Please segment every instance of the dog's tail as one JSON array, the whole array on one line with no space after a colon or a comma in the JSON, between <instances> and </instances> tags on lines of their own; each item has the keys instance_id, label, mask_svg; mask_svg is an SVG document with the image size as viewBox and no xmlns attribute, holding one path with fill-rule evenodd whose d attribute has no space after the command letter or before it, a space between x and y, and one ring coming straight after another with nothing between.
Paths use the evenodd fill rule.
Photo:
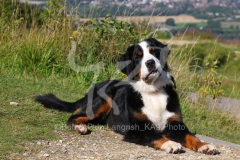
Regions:
<instances>
[{"instance_id":1,"label":"dog's tail","mask_svg":"<svg viewBox=\"0 0 240 160\"><path fill-rule=\"evenodd\" d=\"M74 112L72 111L76 110L77 106L77 102L69 102L63 101L56 97L54 94L50 93L51 94L39 95L35 96L35 101L39 102L40 103L46 107L46 108L55 109L60 111L69 112Z\"/></svg>"}]
</instances>

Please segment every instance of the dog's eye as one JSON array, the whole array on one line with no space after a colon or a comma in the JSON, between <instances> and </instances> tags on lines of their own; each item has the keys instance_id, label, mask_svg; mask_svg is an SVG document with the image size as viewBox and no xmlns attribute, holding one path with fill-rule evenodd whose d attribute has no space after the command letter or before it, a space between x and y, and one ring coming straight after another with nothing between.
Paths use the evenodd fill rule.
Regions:
<instances>
[{"instance_id":1,"label":"dog's eye","mask_svg":"<svg viewBox=\"0 0 240 160\"><path fill-rule=\"evenodd\" d=\"M157 58L159 58L160 54L160 50L158 49L153 49L153 47L150 51L150 55L151 54Z\"/></svg>"},{"instance_id":2,"label":"dog's eye","mask_svg":"<svg viewBox=\"0 0 240 160\"><path fill-rule=\"evenodd\" d=\"M142 56L143 55L142 51L139 51L137 52L138 56Z\"/></svg>"},{"instance_id":3,"label":"dog's eye","mask_svg":"<svg viewBox=\"0 0 240 160\"><path fill-rule=\"evenodd\" d=\"M151 49L150 52L152 55L155 55L160 52L159 51L158 49Z\"/></svg>"}]
</instances>

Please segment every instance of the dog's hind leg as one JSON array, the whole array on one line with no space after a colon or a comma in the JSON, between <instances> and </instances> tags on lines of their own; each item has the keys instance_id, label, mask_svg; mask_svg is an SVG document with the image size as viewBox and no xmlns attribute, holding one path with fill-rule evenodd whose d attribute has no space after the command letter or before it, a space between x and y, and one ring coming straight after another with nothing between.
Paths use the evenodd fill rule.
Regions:
<instances>
[{"instance_id":1,"label":"dog's hind leg","mask_svg":"<svg viewBox=\"0 0 240 160\"><path fill-rule=\"evenodd\" d=\"M92 114L87 113L89 112L87 109L87 103L86 101L87 97L84 98L85 102L86 103L82 103L83 107L78 108L68 120L67 124L73 129L77 131L78 133L83 134L87 134L88 132L87 126L93 124L104 124L108 115L112 108L112 99L109 95L107 98L97 97L94 100L93 98L92 106L90 106L94 116L88 116Z\"/></svg>"}]
</instances>

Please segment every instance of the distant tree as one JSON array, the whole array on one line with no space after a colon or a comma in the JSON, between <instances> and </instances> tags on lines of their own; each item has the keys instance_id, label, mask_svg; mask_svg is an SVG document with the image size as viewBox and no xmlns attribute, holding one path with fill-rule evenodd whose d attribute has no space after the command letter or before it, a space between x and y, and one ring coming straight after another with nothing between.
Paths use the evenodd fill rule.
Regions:
<instances>
[{"instance_id":1,"label":"distant tree","mask_svg":"<svg viewBox=\"0 0 240 160\"><path fill-rule=\"evenodd\" d=\"M208 20L207 23L207 28L216 29L220 29L221 27L221 23L218 21Z\"/></svg>"},{"instance_id":2,"label":"distant tree","mask_svg":"<svg viewBox=\"0 0 240 160\"><path fill-rule=\"evenodd\" d=\"M168 18L170 19L167 19L165 23L170 26L175 26L175 20L172 18Z\"/></svg>"},{"instance_id":3,"label":"distant tree","mask_svg":"<svg viewBox=\"0 0 240 160\"><path fill-rule=\"evenodd\" d=\"M190 28L198 28L198 26L194 23L189 23L188 26Z\"/></svg>"}]
</instances>

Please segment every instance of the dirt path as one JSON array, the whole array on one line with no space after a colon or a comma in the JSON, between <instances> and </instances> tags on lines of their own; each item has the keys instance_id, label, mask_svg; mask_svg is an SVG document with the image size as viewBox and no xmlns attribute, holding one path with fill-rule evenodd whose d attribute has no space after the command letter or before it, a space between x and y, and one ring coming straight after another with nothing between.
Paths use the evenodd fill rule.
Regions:
<instances>
[{"instance_id":1,"label":"dirt path","mask_svg":"<svg viewBox=\"0 0 240 160\"><path fill-rule=\"evenodd\" d=\"M183 45L191 45L199 42L196 40L197 41L189 40L180 40L172 39L168 40L164 39L159 39L159 41L160 41L171 46L172 45L182 46Z\"/></svg>"},{"instance_id":2,"label":"dirt path","mask_svg":"<svg viewBox=\"0 0 240 160\"><path fill-rule=\"evenodd\" d=\"M9 156L10 159L41 160L40 159L68 160L72 160L76 159L85 160L93 159L102 160L108 159L110 160L131 159L133 160L138 159L142 160L173 159L186 159L191 160L202 159L231 160L236 159L240 159L240 146L238 145L239 149L235 148L229 148L229 146L217 145L217 149L220 151L220 155L206 155L189 150L184 148L186 152L181 154L169 154L162 151L153 149L153 148L137 145L130 143L121 141L122 136L117 134L112 131L106 130L97 130L88 135L80 135L74 132L65 132L55 131L61 138L58 140L48 142L39 140L35 142L24 144L25 152L20 154L16 153Z\"/></svg>"},{"instance_id":3,"label":"dirt path","mask_svg":"<svg viewBox=\"0 0 240 160\"><path fill-rule=\"evenodd\" d=\"M236 60L240 58L240 51L235 51L236 56L235 59Z\"/></svg>"}]
</instances>

